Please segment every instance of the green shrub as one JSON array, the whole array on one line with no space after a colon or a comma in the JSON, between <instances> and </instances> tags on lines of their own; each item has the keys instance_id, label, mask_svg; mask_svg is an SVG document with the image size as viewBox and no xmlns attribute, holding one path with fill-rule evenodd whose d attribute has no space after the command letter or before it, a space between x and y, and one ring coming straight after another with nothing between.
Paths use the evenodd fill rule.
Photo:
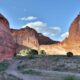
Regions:
<instances>
[{"instance_id":1,"label":"green shrub","mask_svg":"<svg viewBox=\"0 0 80 80\"><path fill-rule=\"evenodd\" d=\"M21 50L18 55L22 56L26 56L31 59L34 58L35 55L38 55L38 51L33 49L23 49L25 50Z\"/></svg>"},{"instance_id":2,"label":"green shrub","mask_svg":"<svg viewBox=\"0 0 80 80\"><path fill-rule=\"evenodd\" d=\"M31 49L31 54L36 55L38 55L38 51L37 50Z\"/></svg>"},{"instance_id":3,"label":"green shrub","mask_svg":"<svg viewBox=\"0 0 80 80\"><path fill-rule=\"evenodd\" d=\"M46 55L46 52L44 50L40 50L40 54L42 55Z\"/></svg>"},{"instance_id":4,"label":"green shrub","mask_svg":"<svg viewBox=\"0 0 80 80\"><path fill-rule=\"evenodd\" d=\"M38 51L33 49L32 48L28 56L29 59L34 59L35 55L38 55Z\"/></svg>"},{"instance_id":5,"label":"green shrub","mask_svg":"<svg viewBox=\"0 0 80 80\"><path fill-rule=\"evenodd\" d=\"M4 71L8 68L9 64L8 62L4 61L5 62L1 62L0 65L0 72L3 71Z\"/></svg>"},{"instance_id":6,"label":"green shrub","mask_svg":"<svg viewBox=\"0 0 80 80\"><path fill-rule=\"evenodd\" d=\"M17 69L20 71L26 68L26 64L22 64L24 65L19 65L18 64Z\"/></svg>"},{"instance_id":7,"label":"green shrub","mask_svg":"<svg viewBox=\"0 0 80 80\"><path fill-rule=\"evenodd\" d=\"M23 49L25 50L21 50L18 55L23 56L27 56L30 52L30 50L28 49Z\"/></svg>"},{"instance_id":8,"label":"green shrub","mask_svg":"<svg viewBox=\"0 0 80 80\"><path fill-rule=\"evenodd\" d=\"M75 78L75 76L68 76L63 79L65 80L79 80Z\"/></svg>"},{"instance_id":9,"label":"green shrub","mask_svg":"<svg viewBox=\"0 0 80 80\"><path fill-rule=\"evenodd\" d=\"M72 57L73 55L73 53L71 52L67 52L67 57Z\"/></svg>"}]
</instances>

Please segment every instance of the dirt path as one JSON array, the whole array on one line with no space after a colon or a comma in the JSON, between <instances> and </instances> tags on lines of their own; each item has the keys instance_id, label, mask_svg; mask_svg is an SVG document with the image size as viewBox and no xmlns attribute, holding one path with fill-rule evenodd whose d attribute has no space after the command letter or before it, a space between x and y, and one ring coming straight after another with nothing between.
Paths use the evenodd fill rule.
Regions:
<instances>
[{"instance_id":1,"label":"dirt path","mask_svg":"<svg viewBox=\"0 0 80 80\"><path fill-rule=\"evenodd\" d=\"M20 60L18 61L13 61L9 67L6 71L6 73L11 74L15 76L24 80L63 80L64 76L73 75L74 76L75 74L75 76L80 78L80 74L73 73L65 72L52 71L38 70L38 71L42 72L43 76L38 76L28 75L24 75L17 70L17 65L19 64Z\"/></svg>"}]
</instances>

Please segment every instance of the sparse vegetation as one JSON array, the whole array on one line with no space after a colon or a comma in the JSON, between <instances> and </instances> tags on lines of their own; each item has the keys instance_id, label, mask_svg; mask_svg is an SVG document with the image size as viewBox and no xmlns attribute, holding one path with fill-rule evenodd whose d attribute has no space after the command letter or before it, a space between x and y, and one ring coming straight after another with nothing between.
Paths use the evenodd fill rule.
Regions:
<instances>
[{"instance_id":1,"label":"sparse vegetation","mask_svg":"<svg viewBox=\"0 0 80 80\"><path fill-rule=\"evenodd\" d=\"M44 50L40 50L40 55L46 55L46 52Z\"/></svg>"},{"instance_id":2,"label":"sparse vegetation","mask_svg":"<svg viewBox=\"0 0 80 80\"><path fill-rule=\"evenodd\" d=\"M56 79L55 79L52 77L51 76L54 76L55 72L53 75L52 72L51 72L49 76L49 72L48 74L46 73L45 75L44 71L54 71L55 69L55 71L66 72L74 72L76 74L78 71L80 74L80 70L78 66L80 65L79 62L80 64L80 57L78 56L70 57L69 59L67 56L63 56L59 55L61 56L53 55L54 56L50 55L41 56L43 55L37 55L34 59L30 59L26 57L21 57L17 59L13 58L13 60L9 60L8 62L9 62L11 66L13 63L14 67L16 65L18 72L20 72L20 74L24 75L25 77L27 73L28 76L28 74L32 76L32 75L39 76L44 76L50 78L48 79L44 79L47 80L56 80ZM65 75L65 76L62 76L62 79L60 79L58 78L57 80L74 80L78 80L80 79L75 79L77 78L75 75L76 78L74 79L74 78L75 77L71 76ZM12 79L10 80L17 80L15 79L9 78L8 80ZM6 79L2 79L0 80L4 80ZM14 68L12 68L13 70L14 70ZM67 76L68 77L64 77L66 76ZM16 69L15 67L15 71Z\"/></svg>"},{"instance_id":3,"label":"sparse vegetation","mask_svg":"<svg viewBox=\"0 0 80 80\"><path fill-rule=\"evenodd\" d=\"M18 55L21 56L26 56L30 59L33 59L35 55L38 55L38 51L33 49L23 49L25 50L21 50Z\"/></svg>"},{"instance_id":4,"label":"sparse vegetation","mask_svg":"<svg viewBox=\"0 0 80 80\"><path fill-rule=\"evenodd\" d=\"M8 74L4 72L0 73L0 80L23 80L18 78L17 77L10 74Z\"/></svg>"},{"instance_id":5,"label":"sparse vegetation","mask_svg":"<svg viewBox=\"0 0 80 80\"><path fill-rule=\"evenodd\" d=\"M18 66L19 70L22 69L36 69L47 70L56 71L69 72L76 72L80 73L80 70L78 66L80 66L80 57L78 56L71 57L69 58L66 56L60 56L62 55L59 56L55 55L53 56L49 55L51 56L45 55L47 56L37 55L34 59L30 59L25 57L20 59L22 60L21 61Z\"/></svg>"},{"instance_id":6,"label":"sparse vegetation","mask_svg":"<svg viewBox=\"0 0 80 80\"><path fill-rule=\"evenodd\" d=\"M17 68L20 72L21 71L26 68L26 64L19 64Z\"/></svg>"},{"instance_id":7,"label":"sparse vegetation","mask_svg":"<svg viewBox=\"0 0 80 80\"><path fill-rule=\"evenodd\" d=\"M40 72L35 70L29 69L27 70L22 71L23 74L27 74L34 75L40 75L42 73Z\"/></svg>"},{"instance_id":8,"label":"sparse vegetation","mask_svg":"<svg viewBox=\"0 0 80 80\"><path fill-rule=\"evenodd\" d=\"M5 62L1 62L0 65L0 72L3 71L4 71L8 68L9 64L7 61L3 61Z\"/></svg>"},{"instance_id":9,"label":"sparse vegetation","mask_svg":"<svg viewBox=\"0 0 80 80\"><path fill-rule=\"evenodd\" d=\"M38 75L42 74L41 73L41 72L31 69L27 69L26 67L26 63L18 65L17 69L22 73L25 74Z\"/></svg>"},{"instance_id":10,"label":"sparse vegetation","mask_svg":"<svg viewBox=\"0 0 80 80\"><path fill-rule=\"evenodd\" d=\"M67 52L67 57L72 57L73 55L73 53L71 52Z\"/></svg>"},{"instance_id":11,"label":"sparse vegetation","mask_svg":"<svg viewBox=\"0 0 80 80\"><path fill-rule=\"evenodd\" d=\"M33 49L32 48L28 56L29 59L34 59L35 55L38 55L38 51Z\"/></svg>"},{"instance_id":12,"label":"sparse vegetation","mask_svg":"<svg viewBox=\"0 0 80 80\"><path fill-rule=\"evenodd\" d=\"M79 80L74 77L76 76L67 76L67 78L66 76L64 80Z\"/></svg>"}]
</instances>

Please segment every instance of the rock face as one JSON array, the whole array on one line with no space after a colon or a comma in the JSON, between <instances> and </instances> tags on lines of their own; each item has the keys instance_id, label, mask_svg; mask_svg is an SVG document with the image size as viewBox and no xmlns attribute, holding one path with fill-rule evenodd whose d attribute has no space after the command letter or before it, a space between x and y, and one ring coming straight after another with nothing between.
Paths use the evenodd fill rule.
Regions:
<instances>
[{"instance_id":1,"label":"rock face","mask_svg":"<svg viewBox=\"0 0 80 80\"><path fill-rule=\"evenodd\" d=\"M46 45L42 45L40 46L40 50L44 50L45 51L47 55L62 55L66 54L66 52L62 45L60 43L56 43L54 44Z\"/></svg>"},{"instance_id":2,"label":"rock face","mask_svg":"<svg viewBox=\"0 0 80 80\"><path fill-rule=\"evenodd\" d=\"M17 45L16 52L17 53L21 50L26 48L30 48L37 49L37 51L40 47L40 45L46 45L56 43L59 41L54 41L45 36L44 36L41 34L37 32L33 29L27 26L27 27L17 30L15 29L11 29L12 34L14 38L16 45Z\"/></svg>"},{"instance_id":3,"label":"rock face","mask_svg":"<svg viewBox=\"0 0 80 80\"><path fill-rule=\"evenodd\" d=\"M46 53L52 55L59 55L66 54L68 52L73 52L75 56L76 55L80 55L80 15L77 16L71 25L69 30L69 34L68 38L67 38L61 42L57 41L54 41L49 38L45 36L40 33L37 32L33 29L27 26L27 27L19 29L20 30L14 29L10 29L9 27L9 23L6 18L2 15L0 13L0 61L3 61L5 59L13 58L11 57L16 53L17 53L21 50L26 48L30 48L40 50L45 50Z\"/></svg>"},{"instance_id":4,"label":"rock face","mask_svg":"<svg viewBox=\"0 0 80 80\"><path fill-rule=\"evenodd\" d=\"M62 43L63 48L64 47L67 52L69 52L69 51L74 53L76 55L80 55L80 13L74 20L70 27L69 31L69 35L68 38L66 38Z\"/></svg>"},{"instance_id":5,"label":"rock face","mask_svg":"<svg viewBox=\"0 0 80 80\"><path fill-rule=\"evenodd\" d=\"M69 31L69 35L68 38L67 38L61 42L51 40L51 39L39 33L38 33L33 29L28 27L18 30L11 30L13 36L15 40L18 45L17 51L18 49L18 51L22 49L23 49L23 47L33 48L41 50L45 50L47 54L54 55L54 54L59 55L66 54L68 52L73 52L74 55L80 55L79 52L80 54L80 36L79 38L80 34L80 15L78 15L74 20L70 27Z\"/></svg>"},{"instance_id":6,"label":"rock face","mask_svg":"<svg viewBox=\"0 0 80 80\"><path fill-rule=\"evenodd\" d=\"M80 13L74 20L71 25L69 31L69 35L66 39L61 42L57 44L49 45L46 46L46 45L41 46L41 49L45 50L47 53L52 55L56 54L60 55L64 54L64 55L68 52L73 52L74 55L80 55Z\"/></svg>"},{"instance_id":7,"label":"rock face","mask_svg":"<svg viewBox=\"0 0 80 80\"><path fill-rule=\"evenodd\" d=\"M55 44L59 42L60 41L54 41L49 38L50 37L45 36L40 33L38 33L38 38L40 46L41 45L46 45Z\"/></svg>"},{"instance_id":8,"label":"rock face","mask_svg":"<svg viewBox=\"0 0 80 80\"><path fill-rule=\"evenodd\" d=\"M6 18L1 14L0 15L0 61L3 61L4 59L8 59L12 57L15 53L15 44L13 40L13 38L10 31L9 26L9 24Z\"/></svg>"},{"instance_id":9,"label":"rock face","mask_svg":"<svg viewBox=\"0 0 80 80\"><path fill-rule=\"evenodd\" d=\"M12 34L14 39L17 46L16 49L16 53L17 53L22 49L29 48L38 49L39 45L37 37L38 36L36 31L34 29L27 27L25 28L23 28L19 30L13 29L11 29Z\"/></svg>"}]
</instances>

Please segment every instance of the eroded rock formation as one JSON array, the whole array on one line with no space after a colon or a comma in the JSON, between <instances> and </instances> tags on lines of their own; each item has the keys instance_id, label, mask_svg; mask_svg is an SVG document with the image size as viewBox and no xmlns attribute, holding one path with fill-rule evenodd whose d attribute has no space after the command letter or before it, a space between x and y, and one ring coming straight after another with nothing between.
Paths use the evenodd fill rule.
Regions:
<instances>
[{"instance_id":1,"label":"eroded rock formation","mask_svg":"<svg viewBox=\"0 0 80 80\"><path fill-rule=\"evenodd\" d=\"M56 54L60 55L65 54L68 52L73 52L74 55L80 55L80 13L74 20L71 25L69 31L69 36L61 42L56 44L50 45L45 46L47 45L45 45L41 46L41 49L45 50L47 53L52 55Z\"/></svg>"},{"instance_id":2,"label":"eroded rock formation","mask_svg":"<svg viewBox=\"0 0 80 80\"><path fill-rule=\"evenodd\" d=\"M12 34L17 45L16 52L17 53L22 49L28 48L37 49L37 51L40 47L40 45L45 45L57 43L59 41L54 41L47 37L37 32L33 29L27 26L27 27L17 30L15 29L11 29Z\"/></svg>"},{"instance_id":3,"label":"eroded rock formation","mask_svg":"<svg viewBox=\"0 0 80 80\"><path fill-rule=\"evenodd\" d=\"M33 29L29 27L22 28L18 30L16 29L10 29L9 27L9 23L6 18L2 15L0 13L0 61L2 61L6 59L12 58L14 54L19 52L21 50L27 48L31 48L39 50L45 50L47 54L54 55L59 55L66 54L68 52L72 52L76 55L80 55L80 15L77 16L71 25L69 31L69 35L66 39L61 42L58 41L54 41L47 37L37 32Z\"/></svg>"},{"instance_id":4,"label":"eroded rock formation","mask_svg":"<svg viewBox=\"0 0 80 80\"><path fill-rule=\"evenodd\" d=\"M70 27L69 31L69 35L68 38L66 38L62 43L63 48L64 47L67 52L69 52L69 51L74 53L76 55L80 55L80 13L74 20Z\"/></svg>"},{"instance_id":5,"label":"eroded rock formation","mask_svg":"<svg viewBox=\"0 0 80 80\"><path fill-rule=\"evenodd\" d=\"M5 17L1 14L0 15L0 61L3 61L4 59L8 59L12 57L15 53L15 44L12 36L9 28L9 23Z\"/></svg>"},{"instance_id":6,"label":"eroded rock formation","mask_svg":"<svg viewBox=\"0 0 80 80\"><path fill-rule=\"evenodd\" d=\"M27 27L23 28L22 28L18 30L14 29L11 29L12 34L14 39L17 46L16 49L16 53L17 53L22 49L29 48L38 49L39 47L38 38L37 40L38 35L36 31L34 29Z\"/></svg>"},{"instance_id":7,"label":"eroded rock formation","mask_svg":"<svg viewBox=\"0 0 80 80\"><path fill-rule=\"evenodd\" d=\"M46 45L55 44L59 42L60 41L55 41L46 36L45 36L40 33L38 33L38 38L40 46L41 45Z\"/></svg>"}]
</instances>

